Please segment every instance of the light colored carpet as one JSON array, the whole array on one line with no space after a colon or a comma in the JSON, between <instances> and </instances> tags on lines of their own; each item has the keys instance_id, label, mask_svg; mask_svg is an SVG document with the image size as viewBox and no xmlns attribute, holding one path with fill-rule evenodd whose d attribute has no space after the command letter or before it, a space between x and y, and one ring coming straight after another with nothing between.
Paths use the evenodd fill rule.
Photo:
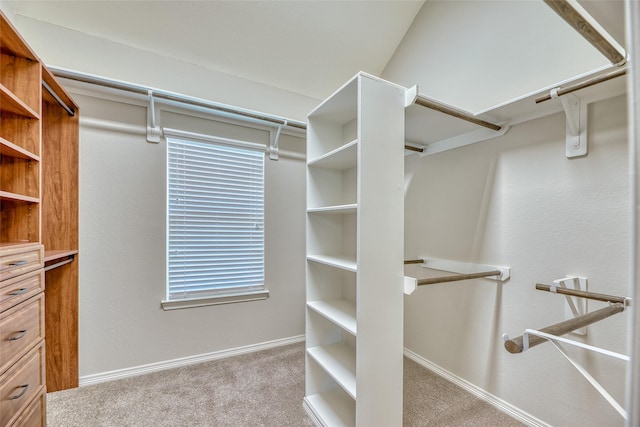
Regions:
<instances>
[{"instance_id":1,"label":"light colored carpet","mask_svg":"<svg viewBox=\"0 0 640 427\"><path fill-rule=\"evenodd\" d=\"M47 394L47 419L49 427L113 427L128 426L143 427L150 426L273 427L295 427L314 426L301 407L304 390L304 344L300 343L263 351L80 388ZM517 421L414 362L405 358L404 415L404 426L472 426L476 427L521 426Z\"/></svg>"}]
</instances>

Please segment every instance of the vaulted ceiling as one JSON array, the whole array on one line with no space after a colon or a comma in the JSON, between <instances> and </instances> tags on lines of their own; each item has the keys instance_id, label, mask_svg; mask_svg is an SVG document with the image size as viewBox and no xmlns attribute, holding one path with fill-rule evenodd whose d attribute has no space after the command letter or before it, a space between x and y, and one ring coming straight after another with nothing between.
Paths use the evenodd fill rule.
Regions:
<instances>
[{"instance_id":1,"label":"vaulted ceiling","mask_svg":"<svg viewBox=\"0 0 640 427\"><path fill-rule=\"evenodd\" d=\"M272 86L318 98L322 98L334 90L347 78L361 70L380 75L422 6L424 1L194 1L184 0L162 1L45 1L19 1L11 2L16 14L43 21L140 49L168 56Z\"/></svg>"},{"instance_id":2,"label":"vaulted ceiling","mask_svg":"<svg viewBox=\"0 0 640 427\"><path fill-rule=\"evenodd\" d=\"M195 0L123 0L6 0L17 15L45 22L143 50L171 57L207 68L315 98L322 99L359 70L378 75L382 73L425 1L375 0L352 1L342 0L330 1L307 0L285 1L259 0L243 1ZM581 0L581 4L620 42L624 45L624 4L622 0Z\"/></svg>"}]
</instances>

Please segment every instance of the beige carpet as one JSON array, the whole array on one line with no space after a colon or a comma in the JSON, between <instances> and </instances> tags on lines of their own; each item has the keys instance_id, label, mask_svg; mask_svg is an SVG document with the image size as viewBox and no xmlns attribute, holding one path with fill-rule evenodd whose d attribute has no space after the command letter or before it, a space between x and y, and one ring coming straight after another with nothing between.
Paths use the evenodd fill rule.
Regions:
<instances>
[{"instance_id":1,"label":"beige carpet","mask_svg":"<svg viewBox=\"0 0 640 427\"><path fill-rule=\"evenodd\" d=\"M304 390L304 345L300 343L259 352L120 380L47 394L47 418L49 427L184 426L283 427L314 426L301 407ZM522 424L412 361L405 358L404 415L404 426L472 426L476 427L521 426Z\"/></svg>"}]
</instances>

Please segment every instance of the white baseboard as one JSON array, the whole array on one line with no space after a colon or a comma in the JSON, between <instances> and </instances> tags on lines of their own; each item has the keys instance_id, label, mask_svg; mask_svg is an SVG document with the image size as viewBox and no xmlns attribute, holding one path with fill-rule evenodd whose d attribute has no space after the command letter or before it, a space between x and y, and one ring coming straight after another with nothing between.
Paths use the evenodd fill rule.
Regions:
<instances>
[{"instance_id":1,"label":"white baseboard","mask_svg":"<svg viewBox=\"0 0 640 427\"><path fill-rule=\"evenodd\" d=\"M83 376L79 377L79 385L84 386L151 373L168 369L180 367L245 354L301 342L305 340L305 335L300 335L292 337L265 342L236 348L165 361L139 366L100 373Z\"/></svg>"},{"instance_id":2,"label":"white baseboard","mask_svg":"<svg viewBox=\"0 0 640 427\"><path fill-rule=\"evenodd\" d=\"M408 358L412 360L458 386L482 400L488 403L517 420L531 427L550 427L552 426L512 405L498 397L467 381L459 377L428 360L404 347L404 355Z\"/></svg>"}]
</instances>

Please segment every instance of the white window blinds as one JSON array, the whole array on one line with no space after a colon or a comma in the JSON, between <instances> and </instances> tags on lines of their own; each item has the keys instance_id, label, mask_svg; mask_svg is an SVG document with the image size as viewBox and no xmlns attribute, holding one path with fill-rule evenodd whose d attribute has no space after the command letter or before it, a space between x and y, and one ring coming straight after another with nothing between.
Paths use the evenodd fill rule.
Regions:
<instances>
[{"instance_id":1,"label":"white window blinds","mask_svg":"<svg viewBox=\"0 0 640 427\"><path fill-rule=\"evenodd\" d=\"M206 142L167 137L168 153L168 280L167 300L173 300L214 297L264 289L264 152Z\"/></svg>"}]
</instances>

